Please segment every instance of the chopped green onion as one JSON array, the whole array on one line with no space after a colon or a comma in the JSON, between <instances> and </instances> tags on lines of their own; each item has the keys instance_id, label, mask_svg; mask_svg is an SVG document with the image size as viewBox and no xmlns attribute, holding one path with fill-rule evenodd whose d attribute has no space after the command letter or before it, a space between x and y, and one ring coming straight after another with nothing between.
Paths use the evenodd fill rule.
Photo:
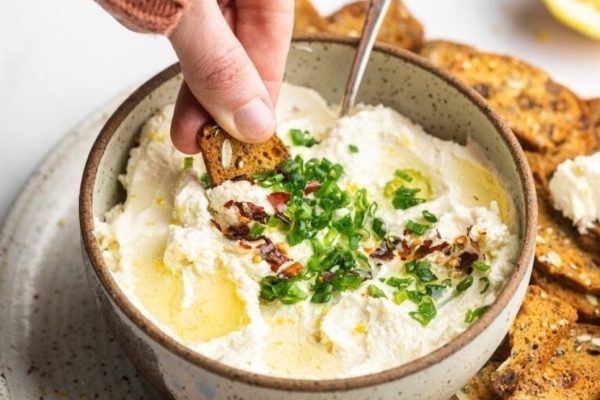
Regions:
<instances>
[{"instance_id":1,"label":"chopped green onion","mask_svg":"<svg viewBox=\"0 0 600 400\"><path fill-rule=\"evenodd\" d=\"M385 283L389 286L394 287L400 290L406 288L413 282L413 278L403 278L391 277L387 279Z\"/></svg>"},{"instance_id":2,"label":"chopped green onion","mask_svg":"<svg viewBox=\"0 0 600 400\"><path fill-rule=\"evenodd\" d=\"M490 269L490 265L482 261L478 260L479 261L476 261L472 264L473 268L479 271L484 272L488 271Z\"/></svg>"},{"instance_id":3,"label":"chopped green onion","mask_svg":"<svg viewBox=\"0 0 600 400\"><path fill-rule=\"evenodd\" d=\"M260 297L263 301L270 302L277 300L284 304L295 304L307 298L308 296L304 291L300 289L294 281L284 278L271 275L261 278L260 285Z\"/></svg>"},{"instance_id":4,"label":"chopped green onion","mask_svg":"<svg viewBox=\"0 0 600 400\"><path fill-rule=\"evenodd\" d=\"M437 299L441 297L445 288L446 287L439 284L427 284L425 287L427 295L435 299Z\"/></svg>"},{"instance_id":5,"label":"chopped green onion","mask_svg":"<svg viewBox=\"0 0 600 400\"><path fill-rule=\"evenodd\" d=\"M348 148L351 154L352 153L357 153L359 152L359 148L355 145L354 144L350 144L349 143Z\"/></svg>"},{"instance_id":6,"label":"chopped green onion","mask_svg":"<svg viewBox=\"0 0 600 400\"><path fill-rule=\"evenodd\" d=\"M440 286L441 285L444 287L451 287L452 285L452 280L448 278L440 282Z\"/></svg>"},{"instance_id":7,"label":"chopped green onion","mask_svg":"<svg viewBox=\"0 0 600 400\"><path fill-rule=\"evenodd\" d=\"M435 305L433 301L430 297L425 297L418 306L417 311L413 311L409 313L409 316L419 322L423 326L427 326L434 317L436 316L437 312Z\"/></svg>"},{"instance_id":8,"label":"chopped green onion","mask_svg":"<svg viewBox=\"0 0 600 400\"><path fill-rule=\"evenodd\" d=\"M419 236L424 235L427 231L429 228L429 226L424 224L419 223L413 220L408 220L405 225L406 229L411 232Z\"/></svg>"},{"instance_id":9,"label":"chopped green onion","mask_svg":"<svg viewBox=\"0 0 600 400\"><path fill-rule=\"evenodd\" d=\"M470 288L473 282L473 278L471 275L467 275L462 281L458 283L456 287L456 291L459 293L465 292L466 290Z\"/></svg>"},{"instance_id":10,"label":"chopped green onion","mask_svg":"<svg viewBox=\"0 0 600 400\"><path fill-rule=\"evenodd\" d=\"M367 291L367 292L370 297L377 298L387 298L387 297L384 291L380 288L375 285L372 284L368 286Z\"/></svg>"},{"instance_id":11,"label":"chopped green onion","mask_svg":"<svg viewBox=\"0 0 600 400\"><path fill-rule=\"evenodd\" d=\"M465 317L464 322L470 324L474 322L480 318L490 307L490 305L486 305L475 309L469 309L466 313Z\"/></svg>"},{"instance_id":12,"label":"chopped green onion","mask_svg":"<svg viewBox=\"0 0 600 400\"><path fill-rule=\"evenodd\" d=\"M413 273L416 271L417 265L417 260L416 260L412 259L414 260L409 261L404 264L405 270L408 273Z\"/></svg>"},{"instance_id":13,"label":"chopped green onion","mask_svg":"<svg viewBox=\"0 0 600 400\"><path fill-rule=\"evenodd\" d=\"M392 203L395 209L407 209L413 207L417 205L425 202L425 199L416 197L416 194L421 190L417 188L409 188L402 186L394 192L394 197Z\"/></svg>"},{"instance_id":14,"label":"chopped green onion","mask_svg":"<svg viewBox=\"0 0 600 400\"><path fill-rule=\"evenodd\" d=\"M379 239L383 239L385 236L387 232L387 228L384 221L381 219L377 217L373 219L372 224L372 229L373 231Z\"/></svg>"},{"instance_id":15,"label":"chopped green onion","mask_svg":"<svg viewBox=\"0 0 600 400\"><path fill-rule=\"evenodd\" d=\"M262 224L255 222L251 227L248 235L249 239L254 240L255 240L262 236L266 228L266 226Z\"/></svg>"},{"instance_id":16,"label":"chopped green onion","mask_svg":"<svg viewBox=\"0 0 600 400\"><path fill-rule=\"evenodd\" d=\"M299 129L292 129L288 132L291 138L294 145L299 146L311 147L319 143L318 141L311 137L308 131L303 131Z\"/></svg>"},{"instance_id":17,"label":"chopped green onion","mask_svg":"<svg viewBox=\"0 0 600 400\"><path fill-rule=\"evenodd\" d=\"M399 305L403 303L404 301L408 299L408 294L406 290L400 290L402 291L398 291L394 292L393 297L393 299L394 303Z\"/></svg>"},{"instance_id":18,"label":"chopped green onion","mask_svg":"<svg viewBox=\"0 0 600 400\"><path fill-rule=\"evenodd\" d=\"M433 273L429 267L430 266L422 266L422 267L418 265L415 274L421 282L428 283L426 282L431 282L435 280L437 280L437 276Z\"/></svg>"},{"instance_id":19,"label":"chopped green onion","mask_svg":"<svg viewBox=\"0 0 600 400\"><path fill-rule=\"evenodd\" d=\"M395 176L407 182L411 182L413 181L413 177L407 172L404 170L396 170L394 173Z\"/></svg>"},{"instance_id":20,"label":"chopped green onion","mask_svg":"<svg viewBox=\"0 0 600 400\"><path fill-rule=\"evenodd\" d=\"M483 288L481 289L480 294L482 294L486 292L489 288L490 286L490 282L489 278L485 277L481 277L479 280L479 284L483 284Z\"/></svg>"},{"instance_id":21,"label":"chopped green onion","mask_svg":"<svg viewBox=\"0 0 600 400\"><path fill-rule=\"evenodd\" d=\"M408 299L412 302L416 304L420 304L423 298L426 294L427 293L420 292L418 291L406 290L407 296Z\"/></svg>"},{"instance_id":22,"label":"chopped green onion","mask_svg":"<svg viewBox=\"0 0 600 400\"><path fill-rule=\"evenodd\" d=\"M202 182L204 187L207 189L212 187L212 184L209 176L208 173L204 173L200 178L201 182Z\"/></svg>"},{"instance_id":23,"label":"chopped green onion","mask_svg":"<svg viewBox=\"0 0 600 400\"><path fill-rule=\"evenodd\" d=\"M194 158L192 157L185 157L184 160L184 170L189 170L193 168L194 160Z\"/></svg>"},{"instance_id":24,"label":"chopped green onion","mask_svg":"<svg viewBox=\"0 0 600 400\"><path fill-rule=\"evenodd\" d=\"M427 210L423 210L422 213L424 219L428 222L433 223L438 222L438 218L432 213Z\"/></svg>"}]
</instances>

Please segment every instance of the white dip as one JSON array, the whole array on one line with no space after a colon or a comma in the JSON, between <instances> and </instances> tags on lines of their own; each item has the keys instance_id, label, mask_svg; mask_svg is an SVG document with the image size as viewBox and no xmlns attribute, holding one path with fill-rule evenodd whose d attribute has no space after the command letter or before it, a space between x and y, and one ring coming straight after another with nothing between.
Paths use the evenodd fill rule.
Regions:
<instances>
[{"instance_id":1,"label":"white dip","mask_svg":"<svg viewBox=\"0 0 600 400\"><path fill-rule=\"evenodd\" d=\"M554 207L571 220L581 234L585 234L592 226L600 221L600 152L587 156L579 156L572 160L568 160L559 165L550 181L550 190Z\"/></svg>"},{"instance_id":2,"label":"white dip","mask_svg":"<svg viewBox=\"0 0 600 400\"><path fill-rule=\"evenodd\" d=\"M465 330L494 300L513 270L518 247L516 232L510 223L513 207L504 188L476 146L439 140L395 111L382 106L359 106L351 116L340 118L314 90L284 84L278 108L279 134L295 157L325 159L342 166L343 176L336 176L342 169L336 166L316 193L294 195L307 209L288 204L283 216L297 228L327 208L333 198L325 183L343 199L347 195L349 204L330 212L319 229L313 228L315 251L308 239L291 246L285 232L287 224L274 216L276 210L267 197L271 192L289 190L289 174L279 187L269 187L263 180L229 182L208 190L200 178L206 171L200 155L188 160L171 145L168 134L173 108L168 106L145 123L138 147L132 150L126 173L121 179L128 198L96 222L96 232L113 275L125 294L145 315L168 334L206 356L243 369L275 376L318 379L361 375L395 367L437 349ZM279 250L273 251L265 240L226 239L224 233L242 225L259 228L259 224L241 213L236 203L260 207L271 223L262 234ZM306 130L319 143L310 147L292 144L290 129ZM384 249L372 222L377 218L384 222L389 251ZM271 257L283 253L288 261L279 266ZM366 190L367 198L362 206L356 200ZM357 215L363 209L364 220Z\"/></svg>"}]
</instances>

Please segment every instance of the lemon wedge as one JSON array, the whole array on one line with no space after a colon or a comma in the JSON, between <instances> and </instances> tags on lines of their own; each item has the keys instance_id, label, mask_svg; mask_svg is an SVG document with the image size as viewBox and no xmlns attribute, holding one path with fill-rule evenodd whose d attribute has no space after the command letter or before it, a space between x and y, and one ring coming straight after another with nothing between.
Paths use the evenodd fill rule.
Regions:
<instances>
[{"instance_id":1,"label":"lemon wedge","mask_svg":"<svg viewBox=\"0 0 600 400\"><path fill-rule=\"evenodd\" d=\"M546 6L556 19L565 25L593 39L600 40L600 0L542 0Z\"/></svg>"}]
</instances>

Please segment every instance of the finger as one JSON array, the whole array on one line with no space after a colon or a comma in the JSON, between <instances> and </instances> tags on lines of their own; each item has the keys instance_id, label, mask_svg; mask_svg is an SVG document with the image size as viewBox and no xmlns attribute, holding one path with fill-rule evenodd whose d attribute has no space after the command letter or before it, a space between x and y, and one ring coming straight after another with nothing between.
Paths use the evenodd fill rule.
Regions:
<instances>
[{"instance_id":1,"label":"finger","mask_svg":"<svg viewBox=\"0 0 600 400\"><path fill-rule=\"evenodd\" d=\"M259 74L241 44L234 35L224 18L216 1L195 1L183 17L170 38L181 64L182 71L189 88L201 105L224 129L237 138L249 142L259 142L267 139L275 132L275 118L269 94Z\"/></svg>"},{"instance_id":2,"label":"finger","mask_svg":"<svg viewBox=\"0 0 600 400\"><path fill-rule=\"evenodd\" d=\"M236 8L236 34L262 78L269 91L273 104L276 104L282 81L293 30L294 18L294 0L238 0L235 2Z\"/></svg>"},{"instance_id":3,"label":"finger","mask_svg":"<svg viewBox=\"0 0 600 400\"><path fill-rule=\"evenodd\" d=\"M185 82L181 86L176 102L171 129L171 139L176 148L182 152L188 154L197 154L200 150L198 140L198 134L202 127L211 120L210 116L198 102Z\"/></svg>"}]
</instances>

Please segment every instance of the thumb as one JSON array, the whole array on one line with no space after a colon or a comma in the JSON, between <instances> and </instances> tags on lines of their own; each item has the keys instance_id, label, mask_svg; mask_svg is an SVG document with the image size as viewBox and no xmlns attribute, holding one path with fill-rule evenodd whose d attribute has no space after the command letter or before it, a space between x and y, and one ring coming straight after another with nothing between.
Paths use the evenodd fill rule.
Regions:
<instances>
[{"instance_id":1,"label":"thumb","mask_svg":"<svg viewBox=\"0 0 600 400\"><path fill-rule=\"evenodd\" d=\"M266 140L275 132L276 122L272 103L267 89L251 60L225 20L217 2L209 0L200 2L195 0L189 10L185 13L177 27L170 37L171 42L179 59L185 80L191 92L201 105L225 130L238 139L248 142L260 142Z\"/></svg>"}]
</instances>

